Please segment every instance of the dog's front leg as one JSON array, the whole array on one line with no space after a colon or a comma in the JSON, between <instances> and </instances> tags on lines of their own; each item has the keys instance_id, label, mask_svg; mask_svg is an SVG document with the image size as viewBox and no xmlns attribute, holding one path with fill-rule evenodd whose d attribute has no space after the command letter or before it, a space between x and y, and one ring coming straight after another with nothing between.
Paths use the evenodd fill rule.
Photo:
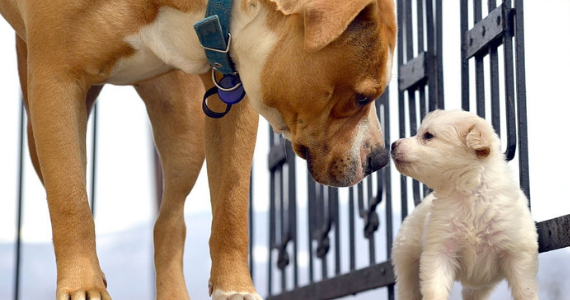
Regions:
<instances>
[{"instance_id":1,"label":"dog's front leg","mask_svg":"<svg viewBox=\"0 0 570 300\"><path fill-rule=\"evenodd\" d=\"M56 300L94 299L110 299L96 253L94 223L87 200L86 185L86 166L85 141L87 118L85 101L86 87L79 84L80 80L65 70L57 69L48 56L45 52L29 54L28 69L28 112L35 142L35 148L46 192L52 227L53 240L57 266L57 283Z\"/></svg>"},{"instance_id":2,"label":"dog's front leg","mask_svg":"<svg viewBox=\"0 0 570 300\"><path fill-rule=\"evenodd\" d=\"M201 80L195 75L186 74L181 71L175 71L147 81L136 86L136 90L145 102L153 130L155 144L161 158L164 183L164 188L160 210L154 229L154 253L156 273L156 294L158 300L189 300L183 273L183 258L186 233L186 227L184 219L184 203L196 181L204 161L203 125L205 117L201 108L201 102L204 89Z\"/></svg>"},{"instance_id":3,"label":"dog's front leg","mask_svg":"<svg viewBox=\"0 0 570 300\"><path fill-rule=\"evenodd\" d=\"M220 119L207 118L205 125L205 138L206 160L211 198L212 212L213 216L211 229L210 246L210 253L212 264L209 286L212 298L216 300L229 299L261 299L254 289L248 267L248 200L250 173L258 123L258 116L250 106L247 97L240 103L233 106L228 114ZM218 98L211 97L207 103L215 110L220 112L224 106ZM212 85L209 76L201 76L207 88Z\"/></svg>"},{"instance_id":4,"label":"dog's front leg","mask_svg":"<svg viewBox=\"0 0 570 300\"><path fill-rule=\"evenodd\" d=\"M438 248L428 246L427 249L422 253L420 261L420 282L422 295L424 300L447 300L455 278L455 267L456 263L453 253L441 251L440 249L429 249L432 248Z\"/></svg>"}]
</instances>

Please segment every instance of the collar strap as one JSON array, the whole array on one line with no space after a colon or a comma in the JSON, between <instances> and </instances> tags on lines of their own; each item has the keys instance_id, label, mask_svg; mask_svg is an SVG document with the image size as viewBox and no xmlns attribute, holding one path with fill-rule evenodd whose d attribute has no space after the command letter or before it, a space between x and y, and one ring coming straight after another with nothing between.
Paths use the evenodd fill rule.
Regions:
<instances>
[{"instance_id":1,"label":"collar strap","mask_svg":"<svg viewBox=\"0 0 570 300\"><path fill-rule=\"evenodd\" d=\"M229 33L230 21L230 17L233 4L233 0L209 0L207 5L206 16L205 18L195 23L194 27L200 42L206 53L206 56L211 66L222 74L232 74L236 72L233 62L229 55L229 49L231 42L231 34Z\"/></svg>"}]
</instances>

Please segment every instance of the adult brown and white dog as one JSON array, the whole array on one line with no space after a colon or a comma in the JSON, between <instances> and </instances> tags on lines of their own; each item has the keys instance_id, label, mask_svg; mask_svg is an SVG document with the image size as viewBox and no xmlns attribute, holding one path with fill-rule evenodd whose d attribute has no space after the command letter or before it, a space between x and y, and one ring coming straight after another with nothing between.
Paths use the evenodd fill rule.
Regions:
<instances>
[{"instance_id":1,"label":"adult brown and white dog","mask_svg":"<svg viewBox=\"0 0 570 300\"><path fill-rule=\"evenodd\" d=\"M394 163L399 171L424 183L435 191L423 200L404 221L395 240L392 251L399 299L408 300L441 300L448 299L454 280L459 280L463 287L462 293L465 300L477 300L488 299L492 290L502 279L506 278L515 300L538 300L538 285L536 279L538 268L538 236L528 205L528 200L511 175L509 167L500 149L500 140L489 123L476 115L465 111L444 111L438 110L426 115L416 136L399 140L393 143L391 152Z\"/></svg>"},{"instance_id":2,"label":"adult brown and white dog","mask_svg":"<svg viewBox=\"0 0 570 300\"><path fill-rule=\"evenodd\" d=\"M248 96L222 119L204 119L200 104L205 89L213 86L209 63L192 25L205 17L207 0L54 0L44 1L22 0L1 0L0 12L16 31L20 78L29 120L28 126L29 148L34 166L45 187L52 225L54 247L57 263L57 299L110 299L95 248L95 229L87 201L85 140L87 119L94 101L104 84L134 85L146 105L153 128L155 142L163 164L164 191L161 209L154 229L157 299L188 299L182 269L182 258L185 235L183 212L184 201L192 188L205 158L207 162L213 216L210 249L212 264L209 286L213 299L260 299L253 286L247 266L247 209L249 176L259 114L266 118L275 130L291 140L296 153L306 159L314 180L332 186L347 186L357 183L366 175L382 167L389 159L373 103L389 83L397 29L393 0L236 0L231 11L230 32L232 37L229 51ZM224 105L216 95L207 104L214 110L224 109Z\"/></svg>"}]
</instances>

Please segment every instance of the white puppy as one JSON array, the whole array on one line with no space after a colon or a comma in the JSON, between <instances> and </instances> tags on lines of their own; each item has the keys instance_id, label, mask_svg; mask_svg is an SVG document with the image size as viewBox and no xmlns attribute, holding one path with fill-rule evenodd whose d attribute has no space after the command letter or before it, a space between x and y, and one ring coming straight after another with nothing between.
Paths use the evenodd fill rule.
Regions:
<instances>
[{"instance_id":1,"label":"white puppy","mask_svg":"<svg viewBox=\"0 0 570 300\"><path fill-rule=\"evenodd\" d=\"M440 111L429 113L423 121L416 136L398 140L392 144L391 154L397 169L404 175L413 177L429 186L435 192L424 199L403 222L392 249L392 256L396 277L398 295L401 300L421 299L428 300L447 300L454 281L461 281L463 299L488 299L492 290L502 279L507 278L514 300L525 300L538 299L538 287L536 279L538 268L538 248L536 228L528 208L528 200L514 180L500 148L500 140L489 123L476 115L463 111Z\"/></svg>"}]
</instances>

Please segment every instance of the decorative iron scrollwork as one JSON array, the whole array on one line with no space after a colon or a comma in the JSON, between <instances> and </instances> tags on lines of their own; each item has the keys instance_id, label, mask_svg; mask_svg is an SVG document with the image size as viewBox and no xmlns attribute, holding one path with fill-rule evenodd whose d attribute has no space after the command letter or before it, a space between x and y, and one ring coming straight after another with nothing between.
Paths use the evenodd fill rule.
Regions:
<instances>
[{"instance_id":1,"label":"decorative iron scrollwork","mask_svg":"<svg viewBox=\"0 0 570 300\"><path fill-rule=\"evenodd\" d=\"M316 254L318 258L325 258L330 249L330 241L329 234L332 227L332 220L330 216L331 215L329 215L323 229L319 231L317 239L318 245L316 250Z\"/></svg>"},{"instance_id":2,"label":"decorative iron scrollwork","mask_svg":"<svg viewBox=\"0 0 570 300\"><path fill-rule=\"evenodd\" d=\"M286 268L285 267L289 265L290 261L289 255L287 251L287 246L288 244L291 240L290 235L287 235L287 236L283 242L278 246L278 257L277 264L278 268L282 270Z\"/></svg>"}]
</instances>

